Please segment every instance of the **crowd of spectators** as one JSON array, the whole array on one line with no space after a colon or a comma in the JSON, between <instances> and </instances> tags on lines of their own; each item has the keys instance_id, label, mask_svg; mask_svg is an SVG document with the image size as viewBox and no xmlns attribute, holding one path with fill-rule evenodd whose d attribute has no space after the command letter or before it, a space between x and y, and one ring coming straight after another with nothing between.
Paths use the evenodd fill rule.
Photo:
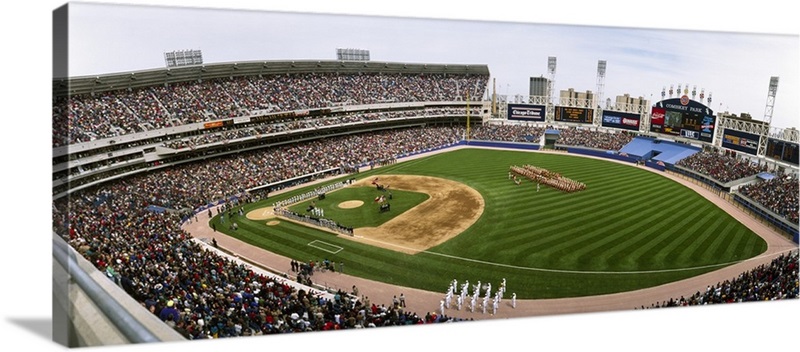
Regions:
<instances>
[{"instance_id":1,"label":"crowd of spectators","mask_svg":"<svg viewBox=\"0 0 800 352\"><path fill-rule=\"evenodd\" d=\"M208 133L197 136L163 142L163 146L174 149L194 148L198 146L221 142L226 143L239 139L282 132L305 129L315 129L347 123L353 123L393 119L409 117L424 117L448 115L466 115L466 108L426 108L418 110L411 110L376 112L358 112L329 116L312 117L296 119L283 119L241 128L230 128L217 132ZM472 112L477 114L477 110Z\"/></svg>"},{"instance_id":2,"label":"crowd of spectators","mask_svg":"<svg viewBox=\"0 0 800 352\"><path fill-rule=\"evenodd\" d=\"M597 131L593 131L589 129L571 127L559 129L559 137L557 143L570 146L575 146L606 150L618 151L633 140L635 134L623 131L609 132Z\"/></svg>"},{"instance_id":3,"label":"crowd of spectators","mask_svg":"<svg viewBox=\"0 0 800 352\"><path fill-rule=\"evenodd\" d=\"M221 157L205 162L194 163L166 169L156 173L139 174L128 178L127 182L137 184L140 189L133 191L148 196L148 203L174 209L191 208L205 204L233 193L230 185L235 185L239 191L294 178L304 175L345 166L368 165L371 161L390 159L400 154L418 152L435 147L454 144L462 138L464 126L456 127L440 127L387 130L329 138L302 143L283 145L267 149L245 152Z\"/></svg>"},{"instance_id":4,"label":"crowd of spectators","mask_svg":"<svg viewBox=\"0 0 800 352\"><path fill-rule=\"evenodd\" d=\"M54 201L53 229L81 254L154 314L159 315L179 332L190 339L267 334L271 333L326 330L423 323L455 320L450 317L419 316L396 307L371 306L354 297L341 294L330 300L312 292L298 291L286 281L257 274L243 265L216 254L190 239L190 235L180 228L181 215L147 210L149 205L156 205L175 209L183 207L194 209L214 200L241 193L244 187L293 177L347 163L360 163L372 159L451 144L461 138L464 127L427 127L332 138L182 165L103 184Z\"/></svg>"},{"instance_id":5,"label":"crowd of spectators","mask_svg":"<svg viewBox=\"0 0 800 352\"><path fill-rule=\"evenodd\" d=\"M800 207L800 201L798 200L799 188L798 177L795 175L784 175L767 180L745 185L739 188L738 192L762 205L766 208L795 224L799 222L798 211Z\"/></svg>"},{"instance_id":6,"label":"crowd of spectators","mask_svg":"<svg viewBox=\"0 0 800 352\"><path fill-rule=\"evenodd\" d=\"M483 75L440 74L322 73L300 73L265 76L253 76L174 83L162 86L120 90L55 98L53 102L53 121L66 121L66 124L53 124L53 147L99 139L216 119L251 115L258 113L319 108L336 106L399 102L446 101L465 101L467 92L474 97L483 96L488 77Z\"/></svg>"},{"instance_id":7,"label":"crowd of spectators","mask_svg":"<svg viewBox=\"0 0 800 352\"><path fill-rule=\"evenodd\" d=\"M513 142L526 142L538 144L545 129L544 127L522 124L518 125L482 125L471 129L470 134L470 139Z\"/></svg>"},{"instance_id":8,"label":"crowd of spectators","mask_svg":"<svg viewBox=\"0 0 800 352\"><path fill-rule=\"evenodd\" d=\"M715 304L781 300L798 298L798 290L800 286L798 264L798 250L789 253L785 253L774 259L768 264L762 265L752 270L743 273L732 279L720 282L713 286L709 285L704 292L698 291L689 297L671 298L665 301L654 303L647 307L642 305L641 309L702 305Z\"/></svg>"},{"instance_id":9,"label":"crowd of spectators","mask_svg":"<svg viewBox=\"0 0 800 352\"><path fill-rule=\"evenodd\" d=\"M725 183L755 175L768 170L766 165L759 166L745 158L738 158L734 156L720 154L712 151L704 151L696 153L679 161L676 165L680 166L715 179L720 182Z\"/></svg>"}]
</instances>

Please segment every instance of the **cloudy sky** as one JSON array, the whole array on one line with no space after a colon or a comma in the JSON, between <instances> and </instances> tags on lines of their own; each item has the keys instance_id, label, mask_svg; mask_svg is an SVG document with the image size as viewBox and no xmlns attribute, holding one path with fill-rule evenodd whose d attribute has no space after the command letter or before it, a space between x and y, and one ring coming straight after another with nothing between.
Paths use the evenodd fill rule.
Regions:
<instances>
[{"instance_id":1,"label":"cloudy sky","mask_svg":"<svg viewBox=\"0 0 800 352\"><path fill-rule=\"evenodd\" d=\"M686 85L713 97L709 107L716 111L745 112L757 119L765 118L768 82L773 75L780 78L773 114L773 127L798 127L799 106L800 76L800 42L797 35L704 30L648 29L613 26L546 24L539 22L486 21L429 17L377 16L291 12L268 9L253 11L206 8L153 7L73 3L70 13L70 76L81 76L164 67L163 52L184 49L201 49L206 63L258 60L335 59L335 48L360 48L369 50L373 61L424 63L487 64L499 94L528 94L528 77L547 75L547 61L550 56L558 58L554 89L597 90L597 60L608 61L603 99L625 94L660 101L662 89ZM660 19L695 10L667 11L649 16ZM508 10L533 11L537 9L524 6Z\"/></svg>"}]
</instances>

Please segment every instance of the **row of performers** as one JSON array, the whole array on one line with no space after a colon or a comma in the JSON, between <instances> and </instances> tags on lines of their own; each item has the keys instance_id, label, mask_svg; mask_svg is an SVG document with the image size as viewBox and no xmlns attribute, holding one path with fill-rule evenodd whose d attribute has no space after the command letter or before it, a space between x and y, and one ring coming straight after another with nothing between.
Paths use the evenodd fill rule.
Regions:
<instances>
[{"instance_id":1,"label":"row of performers","mask_svg":"<svg viewBox=\"0 0 800 352\"><path fill-rule=\"evenodd\" d=\"M539 184L544 184L562 191L569 192L574 192L586 189L586 184L564 177L559 174L546 169L541 168L530 165L524 165L522 166L510 166L509 178L516 177L515 174L520 175L529 179Z\"/></svg>"}]
</instances>

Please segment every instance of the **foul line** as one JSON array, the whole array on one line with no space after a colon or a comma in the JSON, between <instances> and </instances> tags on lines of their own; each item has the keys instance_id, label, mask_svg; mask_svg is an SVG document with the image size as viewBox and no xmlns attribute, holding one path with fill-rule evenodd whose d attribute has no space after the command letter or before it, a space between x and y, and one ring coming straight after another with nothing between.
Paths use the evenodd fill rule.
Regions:
<instances>
[{"instance_id":1,"label":"foul line","mask_svg":"<svg viewBox=\"0 0 800 352\"><path fill-rule=\"evenodd\" d=\"M663 273L695 270L727 266L732 265L767 257L776 256L797 249L793 248L774 253L764 254L743 260L685 268L633 271L589 271L573 270L551 269L532 267L528 267L485 261L423 250L416 253L421 253L469 262L492 266L502 267L520 270L535 271L557 273L580 274L594 274L605 275L628 274L644 274ZM362 239L387 245L412 251L416 251L416 249L402 246L361 236L355 236Z\"/></svg>"}]
</instances>

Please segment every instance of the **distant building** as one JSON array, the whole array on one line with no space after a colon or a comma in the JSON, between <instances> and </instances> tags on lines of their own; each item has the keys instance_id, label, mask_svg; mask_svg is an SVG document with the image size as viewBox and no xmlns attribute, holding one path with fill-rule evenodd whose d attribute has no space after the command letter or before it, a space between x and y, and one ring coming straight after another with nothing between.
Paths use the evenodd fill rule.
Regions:
<instances>
[{"instance_id":1,"label":"distant building","mask_svg":"<svg viewBox=\"0 0 800 352\"><path fill-rule=\"evenodd\" d=\"M542 77L530 77L529 96L547 96L547 90L549 79Z\"/></svg>"},{"instance_id":2,"label":"distant building","mask_svg":"<svg viewBox=\"0 0 800 352\"><path fill-rule=\"evenodd\" d=\"M739 120L750 121L752 120L752 116L748 113L741 113L737 116L736 114L728 112L729 111L725 111L720 113L720 116L726 118L734 119ZM760 122L762 121L758 121L756 122Z\"/></svg>"},{"instance_id":3,"label":"distant building","mask_svg":"<svg viewBox=\"0 0 800 352\"><path fill-rule=\"evenodd\" d=\"M650 103L649 101L640 96L637 98L632 97L628 94L624 94L616 97L616 100L614 104L610 106L606 106L606 109L629 112L641 112L648 111Z\"/></svg>"},{"instance_id":4,"label":"distant building","mask_svg":"<svg viewBox=\"0 0 800 352\"><path fill-rule=\"evenodd\" d=\"M580 92L575 91L573 88L568 88L570 89L560 91L560 105L564 106L585 107L593 107L594 94L592 91Z\"/></svg>"}]
</instances>

